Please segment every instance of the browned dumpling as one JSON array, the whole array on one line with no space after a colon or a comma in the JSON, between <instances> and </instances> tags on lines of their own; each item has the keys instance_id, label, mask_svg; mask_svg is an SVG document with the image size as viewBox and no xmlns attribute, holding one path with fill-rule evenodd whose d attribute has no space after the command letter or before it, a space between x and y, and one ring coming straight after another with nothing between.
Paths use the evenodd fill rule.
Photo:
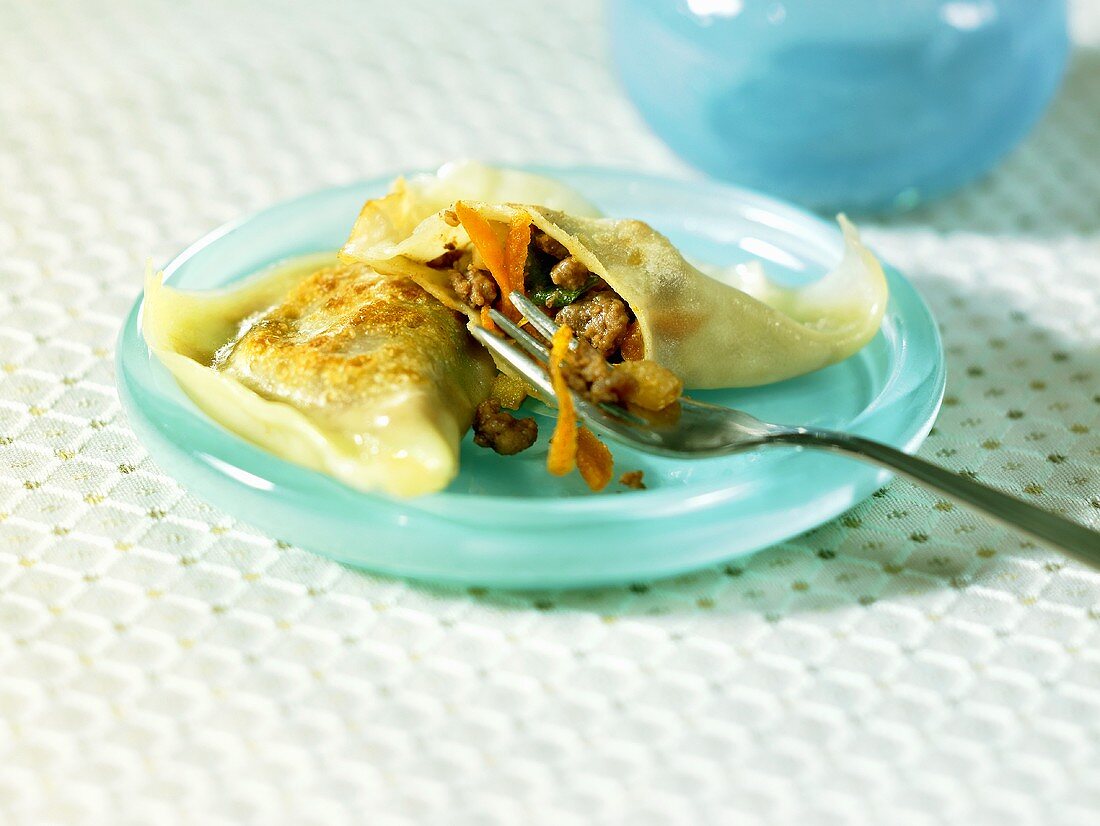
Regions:
<instances>
[{"instance_id":1,"label":"browned dumpling","mask_svg":"<svg viewBox=\"0 0 1100 826\"><path fill-rule=\"evenodd\" d=\"M443 489L457 473L459 442L470 424L475 407L487 396L495 372L491 360L469 336L462 319L407 278L382 275L361 264L340 264L328 256L295 262L259 276L238 287L220 291L184 292L162 285L159 275L148 278L142 326L149 344L200 408L227 428L284 458L329 474L361 490L378 490L405 497Z\"/></svg>"}]
</instances>

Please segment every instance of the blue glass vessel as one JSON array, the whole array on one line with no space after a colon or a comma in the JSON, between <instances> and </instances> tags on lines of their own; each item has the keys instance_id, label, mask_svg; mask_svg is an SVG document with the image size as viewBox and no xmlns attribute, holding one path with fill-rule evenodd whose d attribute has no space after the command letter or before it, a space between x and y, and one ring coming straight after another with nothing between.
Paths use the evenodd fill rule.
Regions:
<instances>
[{"instance_id":1,"label":"blue glass vessel","mask_svg":"<svg viewBox=\"0 0 1100 826\"><path fill-rule=\"evenodd\" d=\"M862 211L905 208L949 191L987 171L1029 131L1051 99L1063 74L1068 51L1066 0L610 0L612 55L627 91L654 131L685 159L709 174L821 208Z\"/></svg>"}]
</instances>

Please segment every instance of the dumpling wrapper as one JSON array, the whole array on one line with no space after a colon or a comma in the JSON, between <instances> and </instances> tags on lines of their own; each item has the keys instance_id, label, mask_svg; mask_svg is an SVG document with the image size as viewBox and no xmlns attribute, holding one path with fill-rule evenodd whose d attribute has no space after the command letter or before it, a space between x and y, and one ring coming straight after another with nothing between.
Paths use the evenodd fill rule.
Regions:
<instances>
[{"instance_id":1,"label":"dumpling wrapper","mask_svg":"<svg viewBox=\"0 0 1100 826\"><path fill-rule=\"evenodd\" d=\"M333 476L358 490L413 496L442 490L458 472L459 444L472 419L475 406L487 396L495 371L490 357L471 339L457 316L409 280L379 274L362 265L335 265L332 254L292 263L227 289L195 292L166 287L159 272L147 275L142 320L144 336L157 357L172 373L189 397L213 420L280 457Z\"/></svg>"},{"instance_id":2,"label":"dumpling wrapper","mask_svg":"<svg viewBox=\"0 0 1100 826\"><path fill-rule=\"evenodd\" d=\"M502 244L508 226L521 210L529 215L532 224L555 239L622 297L637 316L644 344L644 356L680 375L687 387L708 388L753 386L775 382L814 371L849 357L869 342L879 330L889 294L881 265L861 243L856 228L840 215L846 250L838 267L818 281L794 290L770 282L759 269L750 270L742 280L758 297L711 277L687 261L666 237L641 221L586 217L536 206L479 202L464 202L491 224ZM450 226L443 211L425 219L402 241L371 244L354 232L340 256L367 262L381 271L409 276L447 304L463 308L473 318L452 289L447 271L426 267L449 243L463 249L471 243L464 226Z\"/></svg>"},{"instance_id":3,"label":"dumpling wrapper","mask_svg":"<svg viewBox=\"0 0 1100 826\"><path fill-rule=\"evenodd\" d=\"M470 200L501 203L533 203L579 216L596 217L602 213L572 188L548 177L516 170L489 166L475 161L460 161L444 165L434 174L423 174L395 180L388 195L365 202L341 255L347 259L363 261L374 258L386 258L397 254L396 246L410 236L422 221L461 200Z\"/></svg>"}]
</instances>

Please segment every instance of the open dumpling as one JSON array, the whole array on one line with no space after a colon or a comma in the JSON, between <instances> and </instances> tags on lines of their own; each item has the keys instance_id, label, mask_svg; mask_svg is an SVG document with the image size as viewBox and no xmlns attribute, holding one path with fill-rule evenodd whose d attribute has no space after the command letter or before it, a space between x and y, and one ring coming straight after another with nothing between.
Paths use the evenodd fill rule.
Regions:
<instances>
[{"instance_id":1,"label":"open dumpling","mask_svg":"<svg viewBox=\"0 0 1100 826\"><path fill-rule=\"evenodd\" d=\"M416 193L405 188L365 206L341 257L370 264L380 271L409 276L442 301L476 318L486 305L509 312L506 292L519 288L591 342L609 361L650 359L678 374L689 388L750 386L774 382L809 372L845 359L867 344L879 328L887 301L887 286L881 266L861 243L854 227L841 216L847 250L837 269L816 283L800 289L785 289L756 273L751 294L709 276L688 262L665 237L641 221L601 218L541 204L536 189L528 193L518 186L510 192L519 203L489 201L472 174L462 190L454 190L456 202L422 218L414 228L382 220L396 202L403 203L401 214L418 217Z\"/></svg>"},{"instance_id":2,"label":"open dumpling","mask_svg":"<svg viewBox=\"0 0 1100 826\"><path fill-rule=\"evenodd\" d=\"M225 427L281 457L331 475L360 490L410 496L442 490L458 472L459 442L471 423L475 407L487 396L495 371L488 355L469 337L460 317L408 279L381 274L361 264L337 264L331 254L282 266L229 289L198 292L181 291L163 285L159 273L147 278L142 320L144 334L152 350L201 409Z\"/></svg>"}]
</instances>

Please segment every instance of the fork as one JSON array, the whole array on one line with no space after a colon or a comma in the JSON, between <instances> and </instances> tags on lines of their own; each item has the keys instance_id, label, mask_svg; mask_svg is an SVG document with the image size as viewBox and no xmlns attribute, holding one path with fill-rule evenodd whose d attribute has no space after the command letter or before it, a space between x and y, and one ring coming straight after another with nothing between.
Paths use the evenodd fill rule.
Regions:
<instances>
[{"instance_id":1,"label":"fork","mask_svg":"<svg viewBox=\"0 0 1100 826\"><path fill-rule=\"evenodd\" d=\"M1100 568L1100 534L1079 524L889 446L847 432L763 422L745 412L683 397L679 398L679 416L648 415L613 404L595 404L574 393L574 403L578 416L593 430L607 438L653 454L689 459L728 455L775 445L826 450L885 467L1047 544L1092 567ZM543 365L549 361L549 351L543 343L495 309L489 312L493 321L512 341L474 324L472 334L492 352L513 368L545 398L552 401L556 396ZM558 328L555 322L521 292L512 292L509 299L532 327L549 340Z\"/></svg>"}]
</instances>

